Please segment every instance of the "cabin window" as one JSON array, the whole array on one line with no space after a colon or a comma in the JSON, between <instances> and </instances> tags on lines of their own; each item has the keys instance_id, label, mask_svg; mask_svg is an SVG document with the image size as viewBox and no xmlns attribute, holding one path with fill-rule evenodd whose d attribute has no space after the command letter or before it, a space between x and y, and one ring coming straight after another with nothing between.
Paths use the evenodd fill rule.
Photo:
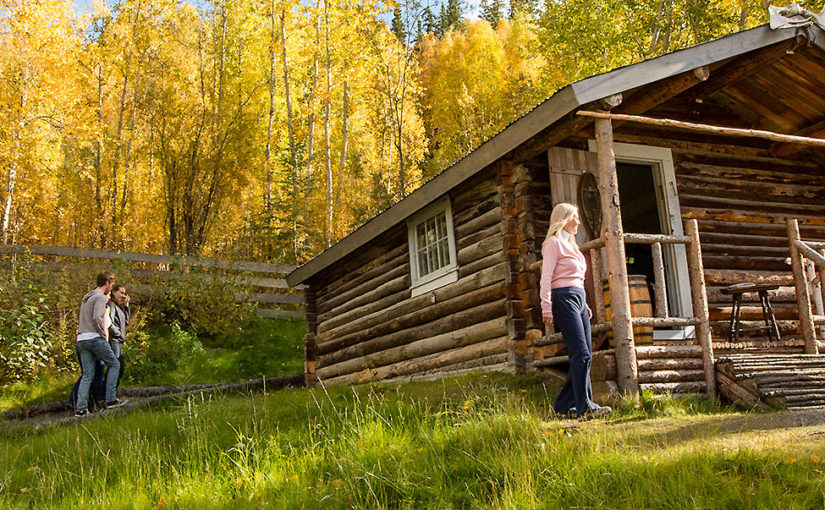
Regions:
<instances>
[{"instance_id":1,"label":"cabin window","mask_svg":"<svg viewBox=\"0 0 825 510\"><path fill-rule=\"evenodd\" d=\"M451 206L448 197L435 203L416 214L408 223L408 232L410 255L410 262L413 296L421 294L457 280L457 265Z\"/></svg>"}]
</instances>

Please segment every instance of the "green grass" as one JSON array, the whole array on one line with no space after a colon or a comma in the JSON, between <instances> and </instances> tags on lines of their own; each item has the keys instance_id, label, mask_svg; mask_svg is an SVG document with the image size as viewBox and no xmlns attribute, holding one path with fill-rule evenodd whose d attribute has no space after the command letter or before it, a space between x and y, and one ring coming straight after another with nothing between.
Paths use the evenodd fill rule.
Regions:
<instances>
[{"instance_id":1,"label":"green grass","mask_svg":"<svg viewBox=\"0 0 825 510\"><path fill-rule=\"evenodd\" d=\"M622 402L611 420L582 423L550 419L552 396L535 379L490 375L472 375L435 382L343 388L285 390L247 397L223 395L174 401L161 407L71 425L0 430L0 506L4 508L321 508L556 508L560 507L663 508L822 508L825 503L824 481L825 433L822 417L771 413L745 414L705 401L654 400L646 396L640 409Z\"/></svg>"},{"instance_id":2,"label":"green grass","mask_svg":"<svg viewBox=\"0 0 825 510\"><path fill-rule=\"evenodd\" d=\"M200 384L246 380L299 373L303 372L303 342L306 326L305 321L277 320L261 320L255 322L232 337L219 339L199 338L204 348L192 349L183 360L169 360L169 352L176 352L171 339L175 336L171 327L147 329L141 338L145 338L144 357L150 360L136 367L136 345L128 342L123 346L126 367L122 386L138 386ZM30 405L66 399L80 373L79 369L75 372L47 373L32 381L18 382L0 387L0 411ZM183 341L194 340L186 335Z\"/></svg>"}]
</instances>

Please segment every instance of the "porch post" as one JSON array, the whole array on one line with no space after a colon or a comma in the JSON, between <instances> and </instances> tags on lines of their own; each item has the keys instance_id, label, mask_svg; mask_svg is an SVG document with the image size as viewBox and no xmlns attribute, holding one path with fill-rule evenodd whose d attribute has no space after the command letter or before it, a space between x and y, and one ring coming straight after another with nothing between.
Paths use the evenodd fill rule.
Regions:
<instances>
[{"instance_id":1,"label":"porch post","mask_svg":"<svg viewBox=\"0 0 825 510\"><path fill-rule=\"evenodd\" d=\"M693 219L685 221L686 234L692 239L688 249L688 263L690 276L693 313L700 320L695 333L698 344L702 347L702 354L704 375L706 386L706 395L711 398L716 397L716 379L712 339L709 321L709 314L701 248L697 220Z\"/></svg>"},{"instance_id":2,"label":"porch post","mask_svg":"<svg viewBox=\"0 0 825 510\"><path fill-rule=\"evenodd\" d=\"M614 153L612 125L610 119L596 119L595 122L598 151L599 187L603 219L603 232L608 269L607 279L609 284L611 296L612 325L615 342L615 352L618 386L621 392L638 398L639 388L635 347L630 310L630 301L623 230L622 226L616 165Z\"/></svg>"},{"instance_id":3,"label":"porch post","mask_svg":"<svg viewBox=\"0 0 825 510\"><path fill-rule=\"evenodd\" d=\"M787 229L792 269L795 285L795 290L800 327L799 328L804 340L806 354L818 354L818 348L815 335L815 328L813 320L810 297L808 292L807 279L805 273L805 269L802 263L802 255L800 254L795 242L800 239L800 233L797 219L789 219L787 222Z\"/></svg>"}]
</instances>

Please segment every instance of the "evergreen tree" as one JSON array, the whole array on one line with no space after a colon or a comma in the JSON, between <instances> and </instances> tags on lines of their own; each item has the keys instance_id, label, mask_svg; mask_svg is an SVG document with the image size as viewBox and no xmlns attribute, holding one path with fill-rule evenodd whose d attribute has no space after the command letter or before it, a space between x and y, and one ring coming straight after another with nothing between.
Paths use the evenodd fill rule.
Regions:
<instances>
[{"instance_id":1,"label":"evergreen tree","mask_svg":"<svg viewBox=\"0 0 825 510\"><path fill-rule=\"evenodd\" d=\"M401 5L396 4L393 11L393 16L391 26L392 31L395 35L399 41L403 43L406 39L406 34L404 24L402 17Z\"/></svg>"},{"instance_id":2,"label":"evergreen tree","mask_svg":"<svg viewBox=\"0 0 825 510\"><path fill-rule=\"evenodd\" d=\"M438 22L431 8L428 5L423 12L424 27L423 28L424 32L427 33L438 34Z\"/></svg>"},{"instance_id":3,"label":"evergreen tree","mask_svg":"<svg viewBox=\"0 0 825 510\"><path fill-rule=\"evenodd\" d=\"M438 23L440 31L439 37L447 32L450 28L458 25L461 21L463 17L461 0L447 0L446 6L442 3Z\"/></svg>"},{"instance_id":4,"label":"evergreen tree","mask_svg":"<svg viewBox=\"0 0 825 510\"><path fill-rule=\"evenodd\" d=\"M512 20L520 13L526 14L530 18L534 18L538 12L537 0L510 0L510 9L508 18Z\"/></svg>"},{"instance_id":5,"label":"evergreen tree","mask_svg":"<svg viewBox=\"0 0 825 510\"><path fill-rule=\"evenodd\" d=\"M480 9L480 17L488 22L495 29L503 16L503 0L481 0Z\"/></svg>"}]
</instances>

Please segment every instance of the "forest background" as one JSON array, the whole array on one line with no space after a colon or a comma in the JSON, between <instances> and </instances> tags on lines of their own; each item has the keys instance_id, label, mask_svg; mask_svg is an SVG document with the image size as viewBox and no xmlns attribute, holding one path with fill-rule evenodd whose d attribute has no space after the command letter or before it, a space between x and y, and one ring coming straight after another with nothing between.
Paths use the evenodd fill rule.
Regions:
<instances>
[{"instance_id":1,"label":"forest background","mask_svg":"<svg viewBox=\"0 0 825 510\"><path fill-rule=\"evenodd\" d=\"M440 5L372 0L199 0L196 4L174 0L118 0L96 4L79 14L69 0L0 0L0 231L3 243L58 245L294 263L302 263L405 196L564 85L584 77L766 22L763 6L752 0L512 0L483 0L478 7L452 0ZM466 10L477 7L478 19L468 20Z\"/></svg>"}]
</instances>

